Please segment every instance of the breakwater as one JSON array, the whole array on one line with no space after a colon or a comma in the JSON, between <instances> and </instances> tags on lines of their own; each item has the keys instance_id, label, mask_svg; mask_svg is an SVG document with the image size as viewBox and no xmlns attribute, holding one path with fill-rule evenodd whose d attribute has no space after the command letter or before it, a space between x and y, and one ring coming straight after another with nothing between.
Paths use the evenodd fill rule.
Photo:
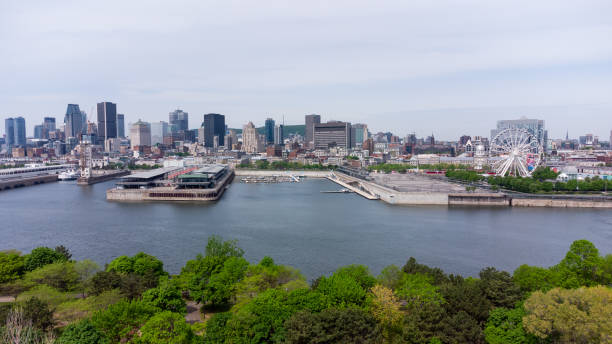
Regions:
<instances>
[{"instance_id":1,"label":"breakwater","mask_svg":"<svg viewBox=\"0 0 612 344\"><path fill-rule=\"evenodd\" d=\"M44 175L21 177L17 177L9 179L4 179L0 180L0 191L5 190L22 187L40 184L58 181L58 174L48 174Z\"/></svg>"}]
</instances>

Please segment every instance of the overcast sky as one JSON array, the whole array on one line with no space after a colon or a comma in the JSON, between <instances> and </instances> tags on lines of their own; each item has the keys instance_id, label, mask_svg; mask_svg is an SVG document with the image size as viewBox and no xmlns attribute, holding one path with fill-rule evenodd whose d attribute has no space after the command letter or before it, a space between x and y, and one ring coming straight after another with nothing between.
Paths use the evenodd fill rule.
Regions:
<instances>
[{"instance_id":1,"label":"overcast sky","mask_svg":"<svg viewBox=\"0 0 612 344\"><path fill-rule=\"evenodd\" d=\"M90 1L23 1L1 0L0 5L0 117L25 116L29 135L44 116L53 115L61 123L68 103L76 103L91 116L95 102L113 101L128 122L168 120L168 112L178 107L190 113L190 127L200 126L203 114L213 112L224 114L229 127L240 127L249 120L260 126L268 116L290 124L303 124L305 114L319 113L324 121L332 119L367 123L372 131L389 130L401 136L415 131L420 137L434 133L437 138L455 140L462 134L487 135L497 120L524 117L545 119L551 137L574 136L593 133L608 141L612 125L612 1L430 1L283 1L132 1L120 0Z\"/></svg>"}]
</instances>

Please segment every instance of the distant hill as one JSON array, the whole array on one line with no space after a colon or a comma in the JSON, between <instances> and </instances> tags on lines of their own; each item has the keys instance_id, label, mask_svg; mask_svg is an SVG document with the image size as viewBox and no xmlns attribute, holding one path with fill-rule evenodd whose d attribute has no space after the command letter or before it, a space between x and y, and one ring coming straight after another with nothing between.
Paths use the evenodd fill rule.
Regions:
<instances>
[{"instance_id":1,"label":"distant hill","mask_svg":"<svg viewBox=\"0 0 612 344\"><path fill-rule=\"evenodd\" d=\"M284 128L284 135L287 136L290 134L298 134L302 136L305 136L305 125L285 125ZM260 134L264 134L265 132L265 127L259 127L257 128L256 128L258 133ZM240 134L242 133L242 129L232 128L230 128L230 130L234 130L236 133Z\"/></svg>"}]
</instances>

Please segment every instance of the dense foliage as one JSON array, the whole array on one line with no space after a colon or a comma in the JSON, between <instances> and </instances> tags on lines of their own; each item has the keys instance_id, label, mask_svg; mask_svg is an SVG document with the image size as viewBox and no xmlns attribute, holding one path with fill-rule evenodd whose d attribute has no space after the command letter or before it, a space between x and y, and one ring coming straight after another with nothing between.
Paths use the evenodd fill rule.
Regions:
<instances>
[{"instance_id":1,"label":"dense foliage","mask_svg":"<svg viewBox=\"0 0 612 344\"><path fill-rule=\"evenodd\" d=\"M297 269L277 264L267 256L257 263L248 262L237 242L211 236L202 254L187 262L179 275L169 277L159 259L144 253L116 258L102 271L90 260L72 261L68 250L41 248L26 256L14 251L0 253L1 286L18 284L21 290L15 302L0 306L0 341L32 343L186 343L543 343L606 343L612 341L612 255L602 256L591 242L582 239L573 242L564 258L557 264L547 268L522 265L511 274L491 267L482 269L477 278L445 274L443 270L418 263L415 258L409 258L403 267L388 266L375 278L364 265L347 265L308 284ZM194 321L193 304L199 304L201 321L187 322L186 317ZM26 261L37 267L30 271L24 268Z\"/></svg>"}]
</instances>

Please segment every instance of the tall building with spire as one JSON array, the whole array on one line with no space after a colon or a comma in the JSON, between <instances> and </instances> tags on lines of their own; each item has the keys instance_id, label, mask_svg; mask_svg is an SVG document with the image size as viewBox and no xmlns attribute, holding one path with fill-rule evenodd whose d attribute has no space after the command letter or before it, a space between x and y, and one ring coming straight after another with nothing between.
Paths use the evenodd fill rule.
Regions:
<instances>
[{"instance_id":1,"label":"tall building with spire","mask_svg":"<svg viewBox=\"0 0 612 344\"><path fill-rule=\"evenodd\" d=\"M242 138L243 139L242 146L242 150L248 153L258 153L258 136L254 123L250 122L243 127Z\"/></svg>"}]
</instances>

